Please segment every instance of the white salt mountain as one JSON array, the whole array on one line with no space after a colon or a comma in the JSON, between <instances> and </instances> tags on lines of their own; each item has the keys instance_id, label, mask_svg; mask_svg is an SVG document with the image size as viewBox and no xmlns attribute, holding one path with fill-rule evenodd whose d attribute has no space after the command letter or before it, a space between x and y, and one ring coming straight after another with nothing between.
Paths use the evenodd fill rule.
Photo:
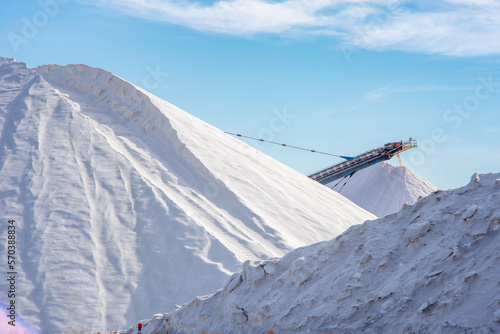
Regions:
<instances>
[{"instance_id":1,"label":"white salt mountain","mask_svg":"<svg viewBox=\"0 0 500 334\"><path fill-rule=\"evenodd\" d=\"M468 186L454 190L438 191L421 199L413 205L405 205L398 213L351 227L346 232L332 240L295 250L279 260L244 263L242 272L233 275L223 288L212 295L196 299L171 313L145 321L142 333L147 334L159 332L180 333L199 333L203 330L212 333L264 333L271 329L278 333L500 333L500 178L500 173L474 176ZM138 333L135 325L125 333Z\"/></svg>"},{"instance_id":2,"label":"white salt mountain","mask_svg":"<svg viewBox=\"0 0 500 334\"><path fill-rule=\"evenodd\" d=\"M399 211L403 204L413 204L417 201L419 197L424 197L439 189L412 171L408 168L403 166L395 167L389 163L385 162L381 162L355 173L352 177L338 180L327 185L363 208L379 217Z\"/></svg>"},{"instance_id":3,"label":"white salt mountain","mask_svg":"<svg viewBox=\"0 0 500 334\"><path fill-rule=\"evenodd\" d=\"M352 225L375 217L338 194L166 102L106 71L82 65L44 66L33 70L11 59L0 58L0 219L16 219L18 248L16 269L18 273L16 302L18 315L43 333L117 329L160 310L168 310L195 297L217 289L247 260L262 260L281 256L296 248L334 237ZM7 282L2 280L0 290L7 291ZM6 255L6 241L0 247L2 254ZM4 241L7 229L0 232Z\"/></svg>"}]
</instances>

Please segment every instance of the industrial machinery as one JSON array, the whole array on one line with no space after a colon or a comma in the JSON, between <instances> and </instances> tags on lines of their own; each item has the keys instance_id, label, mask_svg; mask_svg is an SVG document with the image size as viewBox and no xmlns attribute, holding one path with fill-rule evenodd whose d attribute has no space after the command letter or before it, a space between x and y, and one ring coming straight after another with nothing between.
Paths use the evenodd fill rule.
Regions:
<instances>
[{"instance_id":1,"label":"industrial machinery","mask_svg":"<svg viewBox=\"0 0 500 334\"><path fill-rule=\"evenodd\" d=\"M236 136L282 146L314 153L338 157L345 159L346 161L342 162L321 170L308 176L310 178L319 182L325 185L339 179L349 176L351 176L358 171L377 163L391 159L395 154L398 158L399 164L402 165L401 159L399 153L403 152L412 148L417 147L417 141L411 138L407 141L394 142L388 143L381 147L374 149L353 157L343 156L295 146L275 142L262 139L229 132L225 133Z\"/></svg>"},{"instance_id":2,"label":"industrial machinery","mask_svg":"<svg viewBox=\"0 0 500 334\"><path fill-rule=\"evenodd\" d=\"M401 165L399 153L403 152L412 148L417 147L417 141L411 138L407 141L393 142L383 145L385 146L374 149L353 157L341 157L348 160L324 169L308 176L311 178L325 185L343 177L350 176L360 170L380 162L391 159L395 155L397 155Z\"/></svg>"}]
</instances>

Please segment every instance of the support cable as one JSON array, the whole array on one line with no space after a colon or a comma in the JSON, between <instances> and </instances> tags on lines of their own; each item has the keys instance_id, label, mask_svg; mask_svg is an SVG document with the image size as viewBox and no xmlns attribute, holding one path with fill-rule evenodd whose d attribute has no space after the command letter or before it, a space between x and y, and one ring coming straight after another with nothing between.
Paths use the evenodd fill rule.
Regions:
<instances>
[{"instance_id":1,"label":"support cable","mask_svg":"<svg viewBox=\"0 0 500 334\"><path fill-rule=\"evenodd\" d=\"M226 134L233 135L239 137L250 139L258 141L282 146L283 147L287 147L291 148L310 152L320 154L331 156L339 157L348 160L354 159L352 157L337 155L329 153L319 151L311 149L308 149L300 147L284 144L257 138L243 135L229 132L225 132Z\"/></svg>"},{"instance_id":2,"label":"support cable","mask_svg":"<svg viewBox=\"0 0 500 334\"><path fill-rule=\"evenodd\" d=\"M346 178L344 177L340 179L340 180L331 188L335 190L335 188Z\"/></svg>"},{"instance_id":3,"label":"support cable","mask_svg":"<svg viewBox=\"0 0 500 334\"><path fill-rule=\"evenodd\" d=\"M346 182L344 184L338 192L339 194L341 191L350 179L354 173L352 174L350 174L347 178Z\"/></svg>"}]
</instances>

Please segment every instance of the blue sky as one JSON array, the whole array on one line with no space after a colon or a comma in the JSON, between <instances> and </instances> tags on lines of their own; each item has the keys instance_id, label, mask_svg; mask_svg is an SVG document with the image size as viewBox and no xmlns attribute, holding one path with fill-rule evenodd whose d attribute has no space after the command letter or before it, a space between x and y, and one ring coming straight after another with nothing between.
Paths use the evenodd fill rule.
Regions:
<instances>
[{"instance_id":1,"label":"blue sky","mask_svg":"<svg viewBox=\"0 0 500 334\"><path fill-rule=\"evenodd\" d=\"M290 0L286 1L250 0L219 1L121 0L52 0L30 1L3 0L0 15L0 55L27 62L30 67L51 63L81 63L106 69L146 89L192 114L223 130L343 155L354 155L389 142L413 137L418 139L420 147L401 155L405 164L440 188L454 188L465 184L474 172L499 172L500 162L500 1L485 0L411 1L374 0ZM341 160L335 158L248 142L306 175Z\"/></svg>"}]
</instances>

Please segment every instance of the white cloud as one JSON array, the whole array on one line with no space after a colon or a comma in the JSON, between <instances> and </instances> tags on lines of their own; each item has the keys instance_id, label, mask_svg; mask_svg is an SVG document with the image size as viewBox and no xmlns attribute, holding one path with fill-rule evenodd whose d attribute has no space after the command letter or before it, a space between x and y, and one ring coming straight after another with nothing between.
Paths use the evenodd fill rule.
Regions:
<instances>
[{"instance_id":1,"label":"white cloud","mask_svg":"<svg viewBox=\"0 0 500 334\"><path fill-rule=\"evenodd\" d=\"M471 85L453 86L433 85L411 86L403 86L395 87L388 85L365 93L365 98L370 101L374 101L388 95L394 94L407 93L418 92L457 91L473 91L476 86Z\"/></svg>"},{"instance_id":2,"label":"white cloud","mask_svg":"<svg viewBox=\"0 0 500 334\"><path fill-rule=\"evenodd\" d=\"M447 2L453 4L459 4L471 6L493 6L498 5L498 2L495 0L444 0Z\"/></svg>"},{"instance_id":3,"label":"white cloud","mask_svg":"<svg viewBox=\"0 0 500 334\"><path fill-rule=\"evenodd\" d=\"M500 54L500 8L469 7L448 12L412 12L404 10L396 14L388 24L381 26L370 34L359 47L371 49L396 49L408 51L445 54L452 56L467 56L493 54Z\"/></svg>"},{"instance_id":4,"label":"white cloud","mask_svg":"<svg viewBox=\"0 0 500 334\"><path fill-rule=\"evenodd\" d=\"M134 16L180 25L202 31L236 35L275 34L285 36L300 34L306 34L334 36L339 44L350 45L356 48L378 50L402 50L416 52L443 54L453 56L466 56L500 54L500 0L446 0L442 2L428 1L376 0L231 0L217 1L209 5L189 0L80 0L87 3L107 6Z\"/></svg>"}]
</instances>

